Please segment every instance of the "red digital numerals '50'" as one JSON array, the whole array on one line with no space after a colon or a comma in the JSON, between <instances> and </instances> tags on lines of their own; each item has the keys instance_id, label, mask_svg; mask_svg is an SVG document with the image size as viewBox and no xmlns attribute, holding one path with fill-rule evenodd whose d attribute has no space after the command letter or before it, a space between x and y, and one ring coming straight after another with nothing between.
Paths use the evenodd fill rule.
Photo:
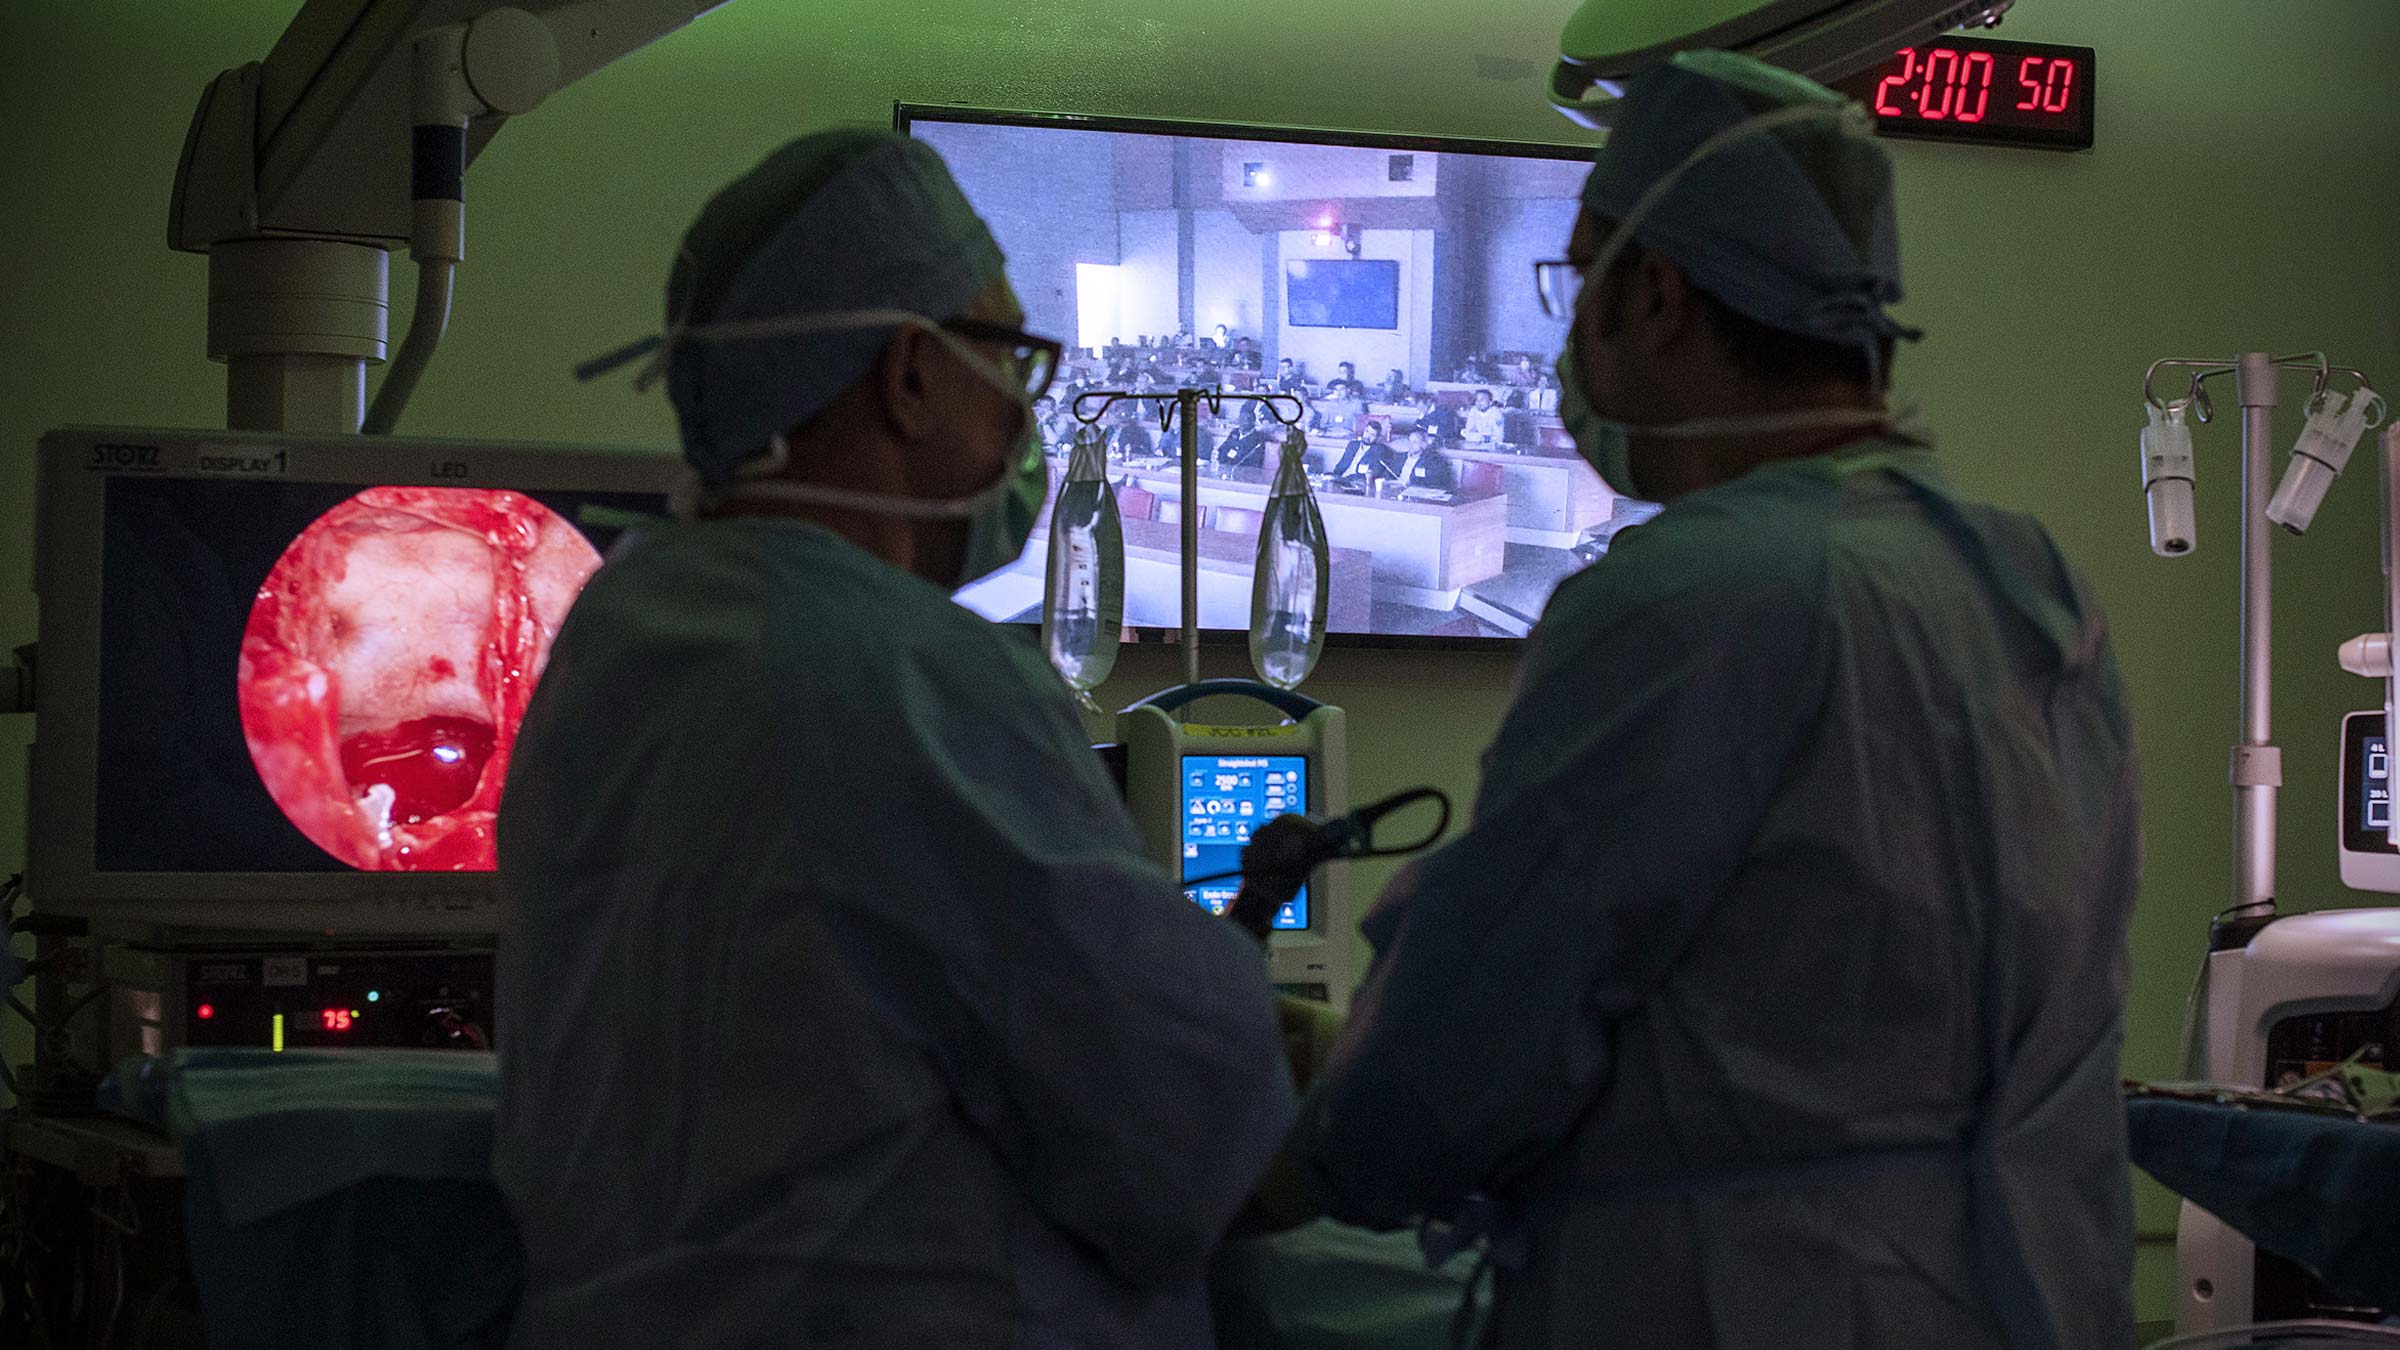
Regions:
<instances>
[{"instance_id":1,"label":"red digital numerals '50'","mask_svg":"<svg viewBox=\"0 0 2400 1350\"><path fill-rule=\"evenodd\" d=\"M2075 64L2068 59L2027 57L2020 64L2017 77L2020 87L2026 91L2026 98L2015 105L2018 111L2038 111L2050 114L2062 113L2068 107L2075 75Z\"/></svg>"}]
</instances>

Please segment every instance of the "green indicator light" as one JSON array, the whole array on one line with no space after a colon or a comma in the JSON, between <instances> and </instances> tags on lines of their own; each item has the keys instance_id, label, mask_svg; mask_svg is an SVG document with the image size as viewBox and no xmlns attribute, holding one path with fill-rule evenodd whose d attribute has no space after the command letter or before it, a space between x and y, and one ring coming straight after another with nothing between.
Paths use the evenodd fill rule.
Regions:
<instances>
[{"instance_id":1,"label":"green indicator light","mask_svg":"<svg viewBox=\"0 0 2400 1350\"><path fill-rule=\"evenodd\" d=\"M379 1001L380 997L379 991L371 990L367 993L366 998L369 1003L373 1003Z\"/></svg>"}]
</instances>

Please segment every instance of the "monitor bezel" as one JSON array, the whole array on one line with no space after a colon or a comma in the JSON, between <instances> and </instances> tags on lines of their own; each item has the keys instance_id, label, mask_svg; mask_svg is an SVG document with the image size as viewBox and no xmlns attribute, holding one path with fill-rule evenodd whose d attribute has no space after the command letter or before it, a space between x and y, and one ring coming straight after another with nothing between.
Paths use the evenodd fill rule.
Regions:
<instances>
[{"instance_id":1,"label":"monitor bezel","mask_svg":"<svg viewBox=\"0 0 2400 1350\"><path fill-rule=\"evenodd\" d=\"M978 106L899 101L894 104L893 130L907 136L917 121L1212 139L1248 140L1441 154L1447 153L1589 162L1595 147L1567 142L1514 141L1333 128L1313 128L1120 115L1020 111ZM1521 637L1469 637L1378 633L1328 632L1326 645L1342 649L1518 653L1528 639ZM1168 641L1175 630L1154 627L1128 628L1143 643ZM1203 628L1203 638L1229 642L1241 637L1241 629Z\"/></svg>"},{"instance_id":2,"label":"monitor bezel","mask_svg":"<svg viewBox=\"0 0 2400 1350\"><path fill-rule=\"evenodd\" d=\"M2340 805L2341 841L2344 852L2387 859L2400 852L2381 832L2365 824L2367 745L2375 739L2386 739L2387 758L2392 753L2385 735L2381 710L2350 712L2344 717L2341 765L2342 797ZM2386 779L2387 783L2400 784L2400 777Z\"/></svg>"},{"instance_id":3,"label":"monitor bezel","mask_svg":"<svg viewBox=\"0 0 2400 1350\"><path fill-rule=\"evenodd\" d=\"M283 455L285 481L325 484L510 488L531 492L613 492L666 498L681 461L671 454L640 449L481 440L339 436L192 429L71 426L42 436L36 458L34 584L39 610L40 660L37 717L29 771L28 894L42 912L167 927L322 933L347 936L484 935L499 932L504 920L493 873L316 872L104 872L96 866L97 765L100 718L101 547L106 483L126 476L211 480L268 474L201 467L203 453L227 462Z\"/></svg>"}]
</instances>

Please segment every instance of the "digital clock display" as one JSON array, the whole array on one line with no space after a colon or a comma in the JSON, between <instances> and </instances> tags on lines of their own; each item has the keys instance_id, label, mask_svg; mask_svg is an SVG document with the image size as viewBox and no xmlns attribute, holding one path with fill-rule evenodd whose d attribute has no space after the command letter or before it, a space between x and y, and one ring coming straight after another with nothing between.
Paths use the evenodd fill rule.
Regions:
<instances>
[{"instance_id":1,"label":"digital clock display","mask_svg":"<svg viewBox=\"0 0 2400 1350\"><path fill-rule=\"evenodd\" d=\"M1842 82L1840 88L1867 106L1882 134L2062 149L2089 149L2094 143L2093 48L1947 36L1900 50L1877 68Z\"/></svg>"}]
</instances>

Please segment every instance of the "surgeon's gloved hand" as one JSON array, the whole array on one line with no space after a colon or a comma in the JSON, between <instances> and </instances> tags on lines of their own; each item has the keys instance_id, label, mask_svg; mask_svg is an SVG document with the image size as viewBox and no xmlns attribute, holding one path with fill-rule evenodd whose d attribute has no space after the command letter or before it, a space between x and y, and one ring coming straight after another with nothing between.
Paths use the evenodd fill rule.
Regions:
<instances>
[{"instance_id":1,"label":"surgeon's gloved hand","mask_svg":"<svg viewBox=\"0 0 2400 1350\"><path fill-rule=\"evenodd\" d=\"M1267 941L1275 914L1294 899L1313 869L1332 854L1323 830L1302 816L1290 813L1267 822L1254 833L1240 855L1244 876L1242 887L1226 915L1263 944Z\"/></svg>"}]
</instances>

